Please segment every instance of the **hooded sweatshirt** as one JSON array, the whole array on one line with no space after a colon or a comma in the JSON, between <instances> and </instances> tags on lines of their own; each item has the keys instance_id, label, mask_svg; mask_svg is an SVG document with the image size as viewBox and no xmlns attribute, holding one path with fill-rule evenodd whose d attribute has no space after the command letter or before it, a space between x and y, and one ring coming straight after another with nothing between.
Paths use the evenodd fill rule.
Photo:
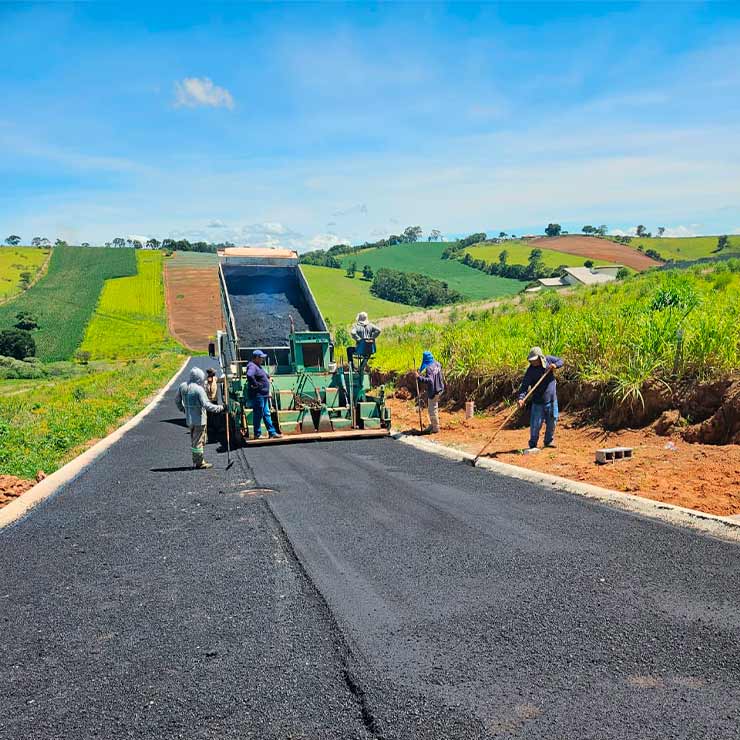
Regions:
<instances>
[{"instance_id":1,"label":"hooded sweatshirt","mask_svg":"<svg viewBox=\"0 0 740 740\"><path fill-rule=\"evenodd\" d=\"M204 386L205 372L198 367L191 369L188 382L184 382L179 386L176 396L176 404L179 410L184 412L186 417L186 424L190 427L207 425L207 412L218 413L224 409L220 406L209 402Z\"/></svg>"},{"instance_id":2,"label":"hooded sweatshirt","mask_svg":"<svg viewBox=\"0 0 740 740\"><path fill-rule=\"evenodd\" d=\"M423 352L422 363L419 369L419 373L427 373L419 378L427 387L428 397L431 399L444 392L445 385L444 382L444 377L441 365L434 358L431 352Z\"/></svg>"}]
</instances>

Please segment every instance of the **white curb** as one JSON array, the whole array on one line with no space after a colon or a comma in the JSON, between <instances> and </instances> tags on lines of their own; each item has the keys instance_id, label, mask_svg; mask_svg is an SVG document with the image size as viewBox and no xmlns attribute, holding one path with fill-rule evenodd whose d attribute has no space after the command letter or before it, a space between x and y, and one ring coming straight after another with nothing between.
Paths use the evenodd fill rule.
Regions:
<instances>
[{"instance_id":1,"label":"white curb","mask_svg":"<svg viewBox=\"0 0 740 740\"><path fill-rule=\"evenodd\" d=\"M583 496L638 514L679 526L687 526L711 535L740 542L740 516L719 516L585 483L481 457L474 466L510 477L547 487L558 492L565 492ZM402 442L451 460L473 462L474 455L418 437L397 433L392 436Z\"/></svg>"},{"instance_id":2,"label":"white curb","mask_svg":"<svg viewBox=\"0 0 740 740\"><path fill-rule=\"evenodd\" d=\"M170 389L192 358L187 357L169 381L140 412L120 427L24 493L0 510L0 529L22 517L33 507L56 492L59 488L79 475L83 470L129 431L140 423L155 407Z\"/></svg>"}]
</instances>

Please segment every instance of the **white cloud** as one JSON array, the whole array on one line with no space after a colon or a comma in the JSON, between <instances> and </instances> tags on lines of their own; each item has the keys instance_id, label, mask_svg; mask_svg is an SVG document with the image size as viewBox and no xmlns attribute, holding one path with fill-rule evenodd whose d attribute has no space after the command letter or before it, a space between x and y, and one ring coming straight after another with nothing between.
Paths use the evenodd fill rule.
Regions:
<instances>
[{"instance_id":1,"label":"white cloud","mask_svg":"<svg viewBox=\"0 0 740 740\"><path fill-rule=\"evenodd\" d=\"M234 101L232 95L227 89L217 86L207 77L200 78L191 77L175 83L175 106L180 107L195 107L204 106L234 108Z\"/></svg>"},{"instance_id":2,"label":"white cloud","mask_svg":"<svg viewBox=\"0 0 740 740\"><path fill-rule=\"evenodd\" d=\"M663 235L666 237L692 237L701 235L700 224L691 224L687 226L683 225L672 227L667 227Z\"/></svg>"},{"instance_id":3,"label":"white cloud","mask_svg":"<svg viewBox=\"0 0 740 740\"><path fill-rule=\"evenodd\" d=\"M611 229L609 232L610 235L615 236L636 236L636 228L632 228L627 230L617 229Z\"/></svg>"}]
</instances>

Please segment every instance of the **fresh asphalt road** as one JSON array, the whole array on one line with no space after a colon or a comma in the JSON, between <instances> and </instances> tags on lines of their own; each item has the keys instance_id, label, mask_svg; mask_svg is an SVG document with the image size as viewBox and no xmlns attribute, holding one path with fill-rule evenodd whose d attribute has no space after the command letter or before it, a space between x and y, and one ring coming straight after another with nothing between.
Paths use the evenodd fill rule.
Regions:
<instances>
[{"instance_id":1,"label":"fresh asphalt road","mask_svg":"<svg viewBox=\"0 0 740 740\"><path fill-rule=\"evenodd\" d=\"M0 657L0 739L104 738L612 738L731 738L740 736L740 550L739 546L424 453L389 439L274 446L238 451L230 471L219 445L208 445L213 471L189 470L189 439L169 394L156 410L72 482L22 520L1 531L0 611L3 639Z\"/></svg>"}]
</instances>

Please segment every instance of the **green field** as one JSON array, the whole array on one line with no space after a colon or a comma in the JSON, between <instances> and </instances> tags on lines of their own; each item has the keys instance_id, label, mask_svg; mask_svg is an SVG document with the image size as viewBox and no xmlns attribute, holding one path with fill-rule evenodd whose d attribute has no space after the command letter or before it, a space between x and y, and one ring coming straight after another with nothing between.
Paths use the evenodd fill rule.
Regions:
<instances>
[{"instance_id":1,"label":"green field","mask_svg":"<svg viewBox=\"0 0 740 740\"><path fill-rule=\"evenodd\" d=\"M497 263L502 250L506 250L508 254L507 264L515 264L526 265L531 251L534 247L522 241L508 241L502 244L485 244L475 245L465 250L475 259L481 259L488 263ZM584 265L588 258L544 248L542 248L542 259L546 267L554 270L561 266L575 267ZM613 263L601 260L592 260L595 265L608 265Z\"/></svg>"},{"instance_id":2,"label":"green field","mask_svg":"<svg viewBox=\"0 0 740 740\"><path fill-rule=\"evenodd\" d=\"M372 319L407 313L418 309L414 307L380 299L370 294L369 290L371 283L360 279L359 275L351 279L346 277L344 271L332 268L309 265L300 265L302 270L316 299L322 314L334 328L345 327L354 321L359 311L367 311Z\"/></svg>"},{"instance_id":3,"label":"green field","mask_svg":"<svg viewBox=\"0 0 740 740\"><path fill-rule=\"evenodd\" d=\"M183 251L175 251L171 257L166 257L165 260L175 266L192 267L205 267L218 264L218 256L214 253L187 252Z\"/></svg>"},{"instance_id":4,"label":"green field","mask_svg":"<svg viewBox=\"0 0 740 740\"><path fill-rule=\"evenodd\" d=\"M718 236L683 237L679 238L665 237L639 238L634 236L628 246L636 249L641 245L644 250L653 249L666 259L681 260L692 260L724 254L731 252L740 252L740 235L730 235L729 240L729 246L721 253L713 253L717 245Z\"/></svg>"},{"instance_id":5,"label":"green field","mask_svg":"<svg viewBox=\"0 0 740 740\"><path fill-rule=\"evenodd\" d=\"M81 350L90 352L92 359L142 357L174 344L168 338L166 320L162 268L164 257L161 251L136 251L137 272L135 276L106 280L98 305L86 331Z\"/></svg>"},{"instance_id":6,"label":"green field","mask_svg":"<svg viewBox=\"0 0 740 740\"><path fill-rule=\"evenodd\" d=\"M49 254L49 250L29 247L0 247L0 302L1 302L23 291L20 282L20 273L29 272L35 277L38 271L46 260Z\"/></svg>"},{"instance_id":7,"label":"green field","mask_svg":"<svg viewBox=\"0 0 740 740\"><path fill-rule=\"evenodd\" d=\"M522 282L489 275L462 264L456 260L441 260L442 251L450 244L418 242L409 244L400 244L385 248L364 250L359 253L342 257L341 262L345 267L355 261L360 272L364 265L369 265L374 270L381 268L388 268L405 272L419 273L447 283L450 289L458 291L468 300L477 300L512 295L522 290Z\"/></svg>"},{"instance_id":8,"label":"green field","mask_svg":"<svg viewBox=\"0 0 740 740\"><path fill-rule=\"evenodd\" d=\"M4 381L0 398L0 473L31 480L39 470L51 473L82 450L89 441L106 436L126 418L139 411L148 397L161 387L172 376L184 359L181 355L170 353L157 358L119 363L118 367L101 371L92 370L81 377L35 381L30 387L28 381Z\"/></svg>"},{"instance_id":9,"label":"green field","mask_svg":"<svg viewBox=\"0 0 740 740\"><path fill-rule=\"evenodd\" d=\"M38 319L39 329L33 333L37 346L37 355L44 361L62 360L71 357L82 341L87 323L94 311L105 279L136 275L135 249L64 247L58 247L53 250L47 274L42 277L37 284L21 295L0 307L0 329L9 328L14 324L16 312L28 311Z\"/></svg>"}]
</instances>

